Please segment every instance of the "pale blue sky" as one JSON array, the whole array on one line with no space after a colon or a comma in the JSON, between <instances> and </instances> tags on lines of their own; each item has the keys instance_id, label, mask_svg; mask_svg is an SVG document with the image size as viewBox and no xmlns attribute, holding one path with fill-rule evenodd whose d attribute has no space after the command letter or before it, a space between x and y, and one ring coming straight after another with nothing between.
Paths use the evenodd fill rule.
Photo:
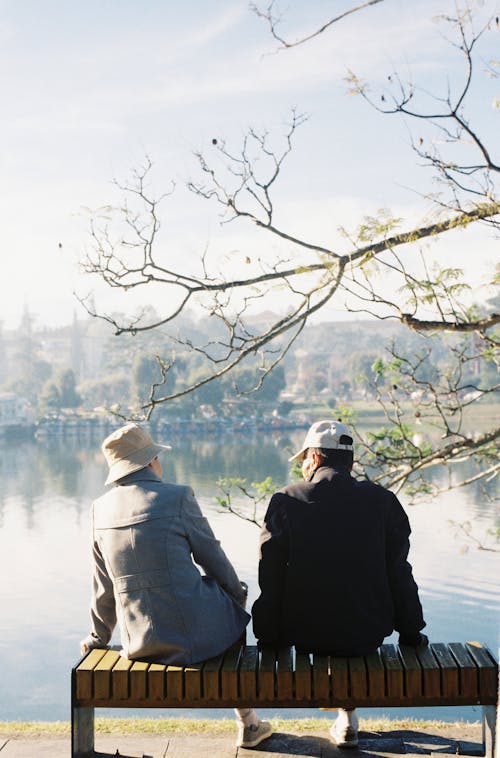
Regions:
<instances>
[{"instance_id":1,"label":"pale blue sky","mask_svg":"<svg viewBox=\"0 0 500 758\"><path fill-rule=\"evenodd\" d=\"M388 0L348 18L308 45L278 54L264 24L249 12L247 0L142 0L0 0L0 88L2 100L0 174L2 201L2 273L0 281L0 319L7 328L17 325L25 302L42 322L53 324L69 322L75 307L82 316L71 290L87 291L95 285L78 274L76 262L89 241L84 207L96 208L115 199L109 180L122 177L148 153L155 163L155 184L161 189L173 177L178 187L173 200L166 203L162 243L171 261L193 259L208 245L213 254L237 250L242 259L257 245L262 256L268 243L240 223L220 229L216 208L189 195L182 185L197 173L192 151L209 146L212 137L224 138L236 149L248 125L280 129L293 106L308 115L280 188L281 218L296 234L331 244L340 225L355 225L364 215L386 206L411 220L420 219L427 208L409 188L428 189L427 174L415 165L404 124L395 118L377 116L361 99L347 96L342 81L348 67L375 82L384 80L394 67L427 85L445 88L446 76L460 76L459 58L442 39L432 17L455 6L446 0L421 0L417 3ZM350 2L290 0L287 30L292 38L296 29L312 30L338 8L350 7ZM484 76L474 96L481 128L494 135L499 133L500 110L490 106L500 83ZM494 259L494 243L470 233L449 245L449 256L455 262L467 261L474 246L477 264L478 244L484 260ZM110 294L97 287L98 303L104 307L116 305ZM490 36L488 56L498 58L499 32ZM478 1L482 15L499 7L495 0Z\"/></svg>"}]
</instances>

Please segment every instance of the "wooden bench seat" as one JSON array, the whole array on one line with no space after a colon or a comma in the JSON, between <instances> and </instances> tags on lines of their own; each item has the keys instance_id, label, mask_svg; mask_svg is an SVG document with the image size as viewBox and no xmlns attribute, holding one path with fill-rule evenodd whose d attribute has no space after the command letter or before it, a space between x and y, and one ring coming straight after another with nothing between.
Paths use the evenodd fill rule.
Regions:
<instances>
[{"instance_id":1,"label":"wooden bench seat","mask_svg":"<svg viewBox=\"0 0 500 758\"><path fill-rule=\"evenodd\" d=\"M491 652L481 643L433 643L428 648L416 649L403 646L383 645L377 653L368 656L344 658L296 653L292 648L259 650L254 646L246 646L193 666L179 667L133 661L121 657L118 651L109 649L93 649L72 670L72 757L77 758L92 755L94 743L94 708L227 708L252 706L269 708L360 707L406 707L464 705L483 705L485 753L493 755L495 717L498 694L498 666Z\"/></svg>"}]
</instances>

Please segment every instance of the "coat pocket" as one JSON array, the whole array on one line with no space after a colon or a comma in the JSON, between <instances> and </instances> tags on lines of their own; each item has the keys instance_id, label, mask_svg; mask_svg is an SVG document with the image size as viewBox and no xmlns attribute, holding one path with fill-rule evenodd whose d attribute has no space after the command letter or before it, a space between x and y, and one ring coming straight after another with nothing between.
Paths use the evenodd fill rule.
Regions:
<instances>
[{"instance_id":1,"label":"coat pocket","mask_svg":"<svg viewBox=\"0 0 500 758\"><path fill-rule=\"evenodd\" d=\"M150 589L160 586L165 586L168 582L168 573L162 570L151 571L115 577L115 585L118 593L129 592L133 592Z\"/></svg>"},{"instance_id":2,"label":"coat pocket","mask_svg":"<svg viewBox=\"0 0 500 758\"><path fill-rule=\"evenodd\" d=\"M151 601L151 594L154 589L165 584L165 571L151 571L114 578L115 584L121 608L122 616L128 639L128 650L130 655L137 655L142 650L146 649L154 636L154 611Z\"/></svg>"}]
</instances>

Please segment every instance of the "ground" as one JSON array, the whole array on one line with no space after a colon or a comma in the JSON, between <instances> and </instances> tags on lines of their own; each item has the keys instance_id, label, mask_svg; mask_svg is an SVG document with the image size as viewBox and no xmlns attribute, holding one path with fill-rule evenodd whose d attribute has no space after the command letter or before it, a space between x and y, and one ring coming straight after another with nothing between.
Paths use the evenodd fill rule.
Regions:
<instances>
[{"instance_id":1,"label":"ground","mask_svg":"<svg viewBox=\"0 0 500 758\"><path fill-rule=\"evenodd\" d=\"M389 757L400 754L417 755L440 753L439 758L458 754L481 755L481 725L466 722L454 723L430 721L375 721L361 720L359 750L340 751L328 740L328 722L318 719L286 720L272 719L275 734L254 750L237 749L234 745L236 730L232 720L210 721L194 721L186 719L137 720L97 719L95 758L110 758L115 755L125 758L240 758L254 754L276 758L287 756L325 758ZM0 727L0 758L68 758L70 751L70 729L68 723L48 724L2 723Z\"/></svg>"}]
</instances>

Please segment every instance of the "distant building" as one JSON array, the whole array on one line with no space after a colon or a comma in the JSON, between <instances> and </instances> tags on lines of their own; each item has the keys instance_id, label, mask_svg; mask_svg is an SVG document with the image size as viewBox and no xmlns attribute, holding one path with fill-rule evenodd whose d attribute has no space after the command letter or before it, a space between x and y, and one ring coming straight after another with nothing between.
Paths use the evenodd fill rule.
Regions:
<instances>
[{"instance_id":1,"label":"distant building","mask_svg":"<svg viewBox=\"0 0 500 758\"><path fill-rule=\"evenodd\" d=\"M32 407L28 401L12 392L0 393L0 436L6 436L23 435L31 433L34 428L34 415Z\"/></svg>"}]
</instances>

